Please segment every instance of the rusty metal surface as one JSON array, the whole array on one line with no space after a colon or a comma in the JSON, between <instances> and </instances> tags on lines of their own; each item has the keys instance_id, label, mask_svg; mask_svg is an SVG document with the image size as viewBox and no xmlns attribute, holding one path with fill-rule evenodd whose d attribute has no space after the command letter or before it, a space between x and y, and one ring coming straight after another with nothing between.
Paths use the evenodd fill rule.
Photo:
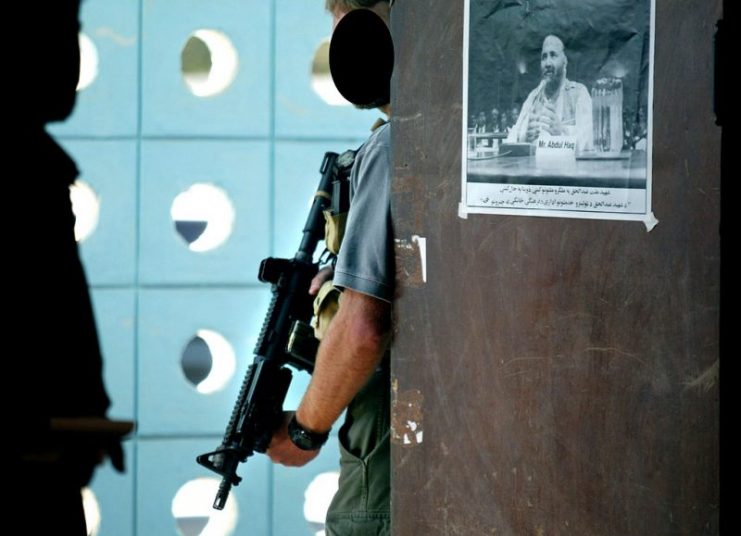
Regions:
<instances>
[{"instance_id":1,"label":"rusty metal surface","mask_svg":"<svg viewBox=\"0 0 741 536\"><path fill-rule=\"evenodd\" d=\"M721 2L659 0L657 5L654 115L653 210L660 223L649 233L642 223L485 215L457 217L460 188L461 77L463 2L417 2L406 0L395 4L392 24L397 56L393 86L394 226L406 252L401 267L408 281L397 300L393 361L393 520L395 536L430 535L709 535L718 533L719 421L718 393L720 134L712 112L712 38ZM426 283L408 258L412 235L426 238Z\"/></svg>"}]
</instances>

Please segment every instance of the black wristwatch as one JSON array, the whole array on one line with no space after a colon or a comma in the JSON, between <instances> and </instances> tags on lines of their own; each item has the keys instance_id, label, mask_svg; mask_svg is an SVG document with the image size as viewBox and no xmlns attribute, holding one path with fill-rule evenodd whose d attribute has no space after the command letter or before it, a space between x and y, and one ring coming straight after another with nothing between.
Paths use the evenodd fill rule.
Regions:
<instances>
[{"instance_id":1,"label":"black wristwatch","mask_svg":"<svg viewBox=\"0 0 741 536\"><path fill-rule=\"evenodd\" d=\"M306 430L298 423L294 414L288 424L288 435L292 442L300 449L309 451L313 450L317 450L321 448L327 440L329 436L329 431L322 433L317 433Z\"/></svg>"}]
</instances>

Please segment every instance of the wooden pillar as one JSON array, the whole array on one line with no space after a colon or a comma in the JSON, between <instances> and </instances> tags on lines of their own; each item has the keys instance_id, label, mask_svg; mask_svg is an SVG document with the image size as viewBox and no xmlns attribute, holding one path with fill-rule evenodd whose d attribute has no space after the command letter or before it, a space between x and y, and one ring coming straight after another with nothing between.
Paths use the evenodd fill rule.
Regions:
<instances>
[{"instance_id":1,"label":"wooden pillar","mask_svg":"<svg viewBox=\"0 0 741 536\"><path fill-rule=\"evenodd\" d=\"M653 161L653 211L660 223L650 232L638 222L486 215L458 216L461 174L463 2L396 1L391 17L397 58L393 86L393 216L403 283L397 304L392 366L393 394L393 519L395 536L474 535L696 536L718 534L719 462L720 130L713 114L713 34L722 9L718 0L657 0L656 19ZM413 262L420 243L413 235L425 238L426 282Z\"/></svg>"}]
</instances>

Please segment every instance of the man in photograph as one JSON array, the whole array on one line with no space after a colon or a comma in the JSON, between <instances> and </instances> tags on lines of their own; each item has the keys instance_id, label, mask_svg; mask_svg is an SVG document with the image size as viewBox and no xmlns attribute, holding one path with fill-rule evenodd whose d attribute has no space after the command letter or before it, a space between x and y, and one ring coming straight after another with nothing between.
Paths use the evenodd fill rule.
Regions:
<instances>
[{"instance_id":1,"label":"man in photograph","mask_svg":"<svg viewBox=\"0 0 741 536\"><path fill-rule=\"evenodd\" d=\"M588 90L584 85L567 79L566 74L568 61L563 42L557 36L549 35L544 39L541 54L541 82L528 96L521 109L519 116L506 141L510 143L523 142L533 143L544 133L553 136L576 136L577 151L592 150L593 140L592 101Z\"/></svg>"}]
</instances>

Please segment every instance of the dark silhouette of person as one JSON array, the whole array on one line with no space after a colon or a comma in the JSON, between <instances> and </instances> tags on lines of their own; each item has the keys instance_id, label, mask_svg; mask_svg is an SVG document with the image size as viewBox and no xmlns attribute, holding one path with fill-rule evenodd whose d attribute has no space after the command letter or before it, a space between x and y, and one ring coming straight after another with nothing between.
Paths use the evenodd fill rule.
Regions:
<instances>
[{"instance_id":1,"label":"dark silhouette of person","mask_svg":"<svg viewBox=\"0 0 741 536\"><path fill-rule=\"evenodd\" d=\"M9 56L10 92L6 94L4 117L10 117L11 149L3 160L11 183L12 203L24 208L16 229L17 247L6 253L5 262L16 270L11 279L11 336L17 342L9 356L10 372L7 381L13 393L5 414L9 416L5 435L11 454L9 461L11 486L5 490L13 497L12 516L20 534L87 535L80 490L91 481L96 467L107 455L118 471L124 471L120 435L110 433L106 415L110 402L102 376L103 361L86 277L74 235L75 218L72 210L69 188L79 174L76 164L46 131L47 123L66 120L74 109L79 72L79 0L55 0L51 2L16 2L9 6L11 26L24 31L24 40L33 42Z\"/></svg>"}]
</instances>

